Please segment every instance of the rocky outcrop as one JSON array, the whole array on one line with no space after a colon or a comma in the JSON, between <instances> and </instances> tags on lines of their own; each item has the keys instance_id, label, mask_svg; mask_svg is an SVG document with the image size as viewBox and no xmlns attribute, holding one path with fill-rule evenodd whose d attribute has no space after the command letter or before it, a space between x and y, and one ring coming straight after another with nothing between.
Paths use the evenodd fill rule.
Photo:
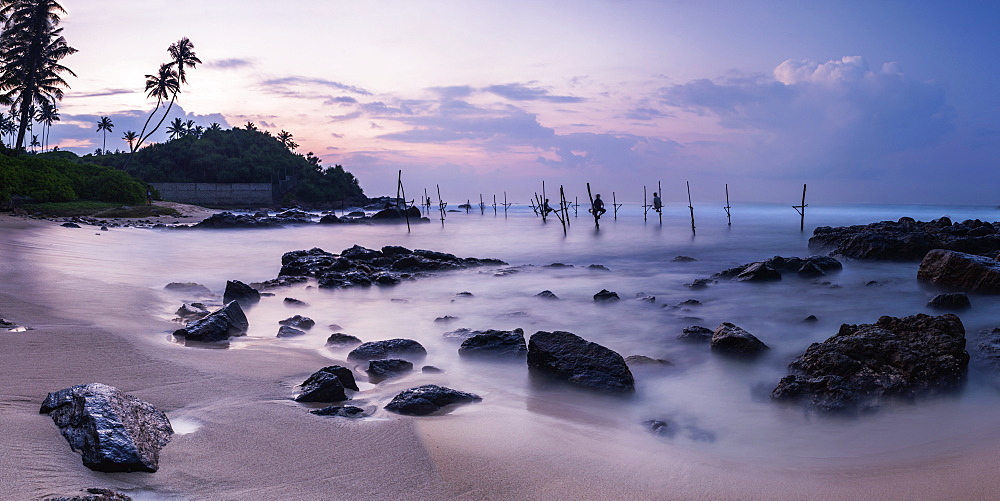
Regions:
<instances>
[{"instance_id":1,"label":"rocky outcrop","mask_svg":"<svg viewBox=\"0 0 1000 501\"><path fill-rule=\"evenodd\" d=\"M312 328L315 324L315 321L311 318L300 315L294 315L294 316L277 322L281 325L293 327L297 329L308 330Z\"/></svg>"},{"instance_id":2,"label":"rocky outcrop","mask_svg":"<svg viewBox=\"0 0 1000 501\"><path fill-rule=\"evenodd\" d=\"M927 222L921 222L905 217L895 222L885 221L870 224L841 227L817 227L809 241L809 248L815 252L828 252L832 254L858 259L889 260L919 260L933 249L944 249L973 254L983 255L1000 252L1000 224L971 219L956 224L946 217Z\"/></svg>"},{"instance_id":3,"label":"rocky outcrop","mask_svg":"<svg viewBox=\"0 0 1000 501\"><path fill-rule=\"evenodd\" d=\"M927 303L927 306L935 309L958 310L967 309L972 306L967 294L963 293L944 293L936 296Z\"/></svg>"},{"instance_id":4,"label":"rocky outcrop","mask_svg":"<svg viewBox=\"0 0 1000 501\"><path fill-rule=\"evenodd\" d=\"M71 387L48 394L41 406L40 412L51 416L74 451L81 452L84 465L93 470L104 472L129 472L133 471L154 472L158 469L159 451L169 442L173 430L165 414L148 403L142 401L111 386L100 383L91 383Z\"/></svg>"},{"instance_id":5,"label":"rocky outcrop","mask_svg":"<svg viewBox=\"0 0 1000 501\"><path fill-rule=\"evenodd\" d=\"M309 376L300 386L302 390L293 400L300 402L331 402L349 400L344 388L359 391L352 370L338 365L323 368Z\"/></svg>"},{"instance_id":6,"label":"rocky outcrop","mask_svg":"<svg viewBox=\"0 0 1000 501\"><path fill-rule=\"evenodd\" d=\"M402 280L411 279L434 272L482 266L494 266L507 265L502 261L492 259L460 258L451 254L425 250L412 250L397 246L387 246L379 250L369 249L356 245L337 254L330 253L318 248L288 252L282 256L282 267L278 276L315 277L319 283L319 287L330 288L341 288L357 286L386 285L398 284Z\"/></svg>"},{"instance_id":7,"label":"rocky outcrop","mask_svg":"<svg viewBox=\"0 0 1000 501\"><path fill-rule=\"evenodd\" d=\"M351 418L359 418L367 416L364 409L354 406L330 406L310 411L311 414L322 416L331 416Z\"/></svg>"},{"instance_id":8,"label":"rocky outcrop","mask_svg":"<svg viewBox=\"0 0 1000 501\"><path fill-rule=\"evenodd\" d=\"M338 332L330 335L326 341L325 346L331 348L342 348L360 345L363 342L355 336Z\"/></svg>"},{"instance_id":9,"label":"rocky outcrop","mask_svg":"<svg viewBox=\"0 0 1000 501\"><path fill-rule=\"evenodd\" d=\"M275 337L283 338L298 337L307 334L302 330L286 325L281 325Z\"/></svg>"},{"instance_id":10,"label":"rocky outcrop","mask_svg":"<svg viewBox=\"0 0 1000 501\"><path fill-rule=\"evenodd\" d=\"M519 328L512 331L488 330L472 335L463 341L458 351L459 355L464 358L493 359L520 359L526 357L527 351L523 330Z\"/></svg>"},{"instance_id":11,"label":"rocky outcrop","mask_svg":"<svg viewBox=\"0 0 1000 501\"><path fill-rule=\"evenodd\" d=\"M609 393L634 393L634 378L623 357L616 352L598 344L586 340L570 332L558 331L550 332L540 331L529 337L527 363L532 375L564 381L582 388Z\"/></svg>"},{"instance_id":12,"label":"rocky outcrop","mask_svg":"<svg viewBox=\"0 0 1000 501\"><path fill-rule=\"evenodd\" d=\"M836 335L821 343L815 343L789 365L791 374L782 378L771 394L772 400L798 402L808 409L823 413L851 413L875 410L888 398L911 400L916 397L954 390L964 384L969 358L966 348L965 329L960 319L952 314L937 316L919 314L903 318L884 316L873 324L853 325L843 324Z\"/></svg>"},{"instance_id":13,"label":"rocky outcrop","mask_svg":"<svg viewBox=\"0 0 1000 501\"><path fill-rule=\"evenodd\" d=\"M191 322L203 318L211 313L203 303L199 303L184 303L175 313L182 322Z\"/></svg>"},{"instance_id":14,"label":"rocky outcrop","mask_svg":"<svg viewBox=\"0 0 1000 501\"><path fill-rule=\"evenodd\" d=\"M189 282L170 282L164 288L164 290L197 296L211 296L212 294L210 290L205 286L201 284Z\"/></svg>"},{"instance_id":15,"label":"rocky outcrop","mask_svg":"<svg viewBox=\"0 0 1000 501\"><path fill-rule=\"evenodd\" d=\"M769 349L769 347L752 334L741 328L729 322L724 322L713 333L710 343L712 351L729 355L746 356L755 356L760 354Z\"/></svg>"},{"instance_id":16,"label":"rocky outcrop","mask_svg":"<svg viewBox=\"0 0 1000 501\"><path fill-rule=\"evenodd\" d=\"M183 338L187 341L206 342L214 342L225 341L232 337L246 335L249 325L246 317L238 302L233 301L216 311L201 319L191 323L185 327L174 332L174 336Z\"/></svg>"},{"instance_id":17,"label":"rocky outcrop","mask_svg":"<svg viewBox=\"0 0 1000 501\"><path fill-rule=\"evenodd\" d=\"M385 409L398 414L419 416L432 414L453 405L481 401L481 397L475 394L460 391L436 385L426 385L406 390L396 395L390 403L386 405Z\"/></svg>"},{"instance_id":18,"label":"rocky outcrop","mask_svg":"<svg viewBox=\"0 0 1000 501\"><path fill-rule=\"evenodd\" d=\"M934 249L926 253L920 264L917 275L918 280L929 282L939 286L962 290L969 292L993 294L1000 293L1000 261L994 258L941 249Z\"/></svg>"},{"instance_id":19,"label":"rocky outcrop","mask_svg":"<svg viewBox=\"0 0 1000 501\"><path fill-rule=\"evenodd\" d=\"M234 281L227 281L223 299L224 304L233 301L239 302L241 306L251 306L260 302L260 294L257 290L242 282L233 280Z\"/></svg>"},{"instance_id":20,"label":"rocky outcrop","mask_svg":"<svg viewBox=\"0 0 1000 501\"><path fill-rule=\"evenodd\" d=\"M620 298L616 292L610 291L603 289L597 293L593 297L593 301L599 303L616 302L620 300Z\"/></svg>"},{"instance_id":21,"label":"rocky outcrop","mask_svg":"<svg viewBox=\"0 0 1000 501\"><path fill-rule=\"evenodd\" d=\"M380 359L370 361L367 371L371 382L376 383L386 379L392 378L404 375L413 371L413 364L408 361L400 359Z\"/></svg>"},{"instance_id":22,"label":"rocky outcrop","mask_svg":"<svg viewBox=\"0 0 1000 501\"><path fill-rule=\"evenodd\" d=\"M78 495L70 497L55 497L45 498L45 501L132 501L131 497L119 492L103 488L88 488L83 491L83 495Z\"/></svg>"},{"instance_id":23,"label":"rocky outcrop","mask_svg":"<svg viewBox=\"0 0 1000 501\"><path fill-rule=\"evenodd\" d=\"M380 210L371 216L370 219L374 221L384 222L385 221L395 221L407 218L409 218L411 222L429 222L429 219L423 218L419 208L412 206L404 210L406 211L396 208L387 208Z\"/></svg>"},{"instance_id":24,"label":"rocky outcrop","mask_svg":"<svg viewBox=\"0 0 1000 501\"><path fill-rule=\"evenodd\" d=\"M193 228L227 229L234 228L261 228L280 227L295 224L312 224L311 217L305 213L290 213L283 215L269 216L265 213L247 214L235 214L231 212L221 212L211 216L194 225Z\"/></svg>"},{"instance_id":25,"label":"rocky outcrop","mask_svg":"<svg viewBox=\"0 0 1000 501\"><path fill-rule=\"evenodd\" d=\"M687 327L682 330L682 334L678 335L677 339L687 342L696 343L708 343L711 341L714 331L705 327L695 325Z\"/></svg>"},{"instance_id":26,"label":"rocky outcrop","mask_svg":"<svg viewBox=\"0 0 1000 501\"><path fill-rule=\"evenodd\" d=\"M549 290L543 290L543 291L535 295L535 297L537 297L545 299L558 300L558 296L551 291Z\"/></svg>"},{"instance_id":27,"label":"rocky outcrop","mask_svg":"<svg viewBox=\"0 0 1000 501\"><path fill-rule=\"evenodd\" d=\"M367 361L391 358L399 358L412 360L424 358L427 354L426 350L419 342L409 339L396 338L387 340L375 341L363 343L349 353L347 359L354 361Z\"/></svg>"},{"instance_id":28,"label":"rocky outcrop","mask_svg":"<svg viewBox=\"0 0 1000 501\"><path fill-rule=\"evenodd\" d=\"M833 257L813 255L806 258L775 256L763 261L744 264L712 275L711 279L734 279L740 281L757 282L776 281L782 279L782 273L794 273L803 278L812 278L841 270L843 265Z\"/></svg>"}]
</instances>

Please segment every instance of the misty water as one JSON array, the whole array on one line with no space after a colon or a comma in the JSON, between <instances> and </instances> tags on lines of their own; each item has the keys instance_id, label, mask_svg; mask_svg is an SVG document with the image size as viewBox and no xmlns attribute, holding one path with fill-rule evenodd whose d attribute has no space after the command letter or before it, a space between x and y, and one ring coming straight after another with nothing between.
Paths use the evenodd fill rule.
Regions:
<instances>
[{"instance_id":1,"label":"misty water","mask_svg":"<svg viewBox=\"0 0 1000 501\"><path fill-rule=\"evenodd\" d=\"M924 221L936 218L999 220L1000 212L992 207L867 206L809 206L805 232L799 231L799 216L787 205L745 205L734 208L731 227L721 207L696 207L697 231L692 233L687 206L668 205L661 224L653 212L645 222L641 207L625 205L616 216L605 214L599 231L582 208L566 234L555 217L544 222L526 208L449 213L443 225L432 212L432 223L406 225L316 225L254 230L113 229L107 232L51 227L34 235L39 245L25 249L36 255L41 278L46 270L82 277L95 284L93 296L81 298L79 291L66 291L60 302L100 317L100 288L127 286L150 294L149 310L167 320L182 302L205 299L163 291L168 282L198 282L220 295L228 279L253 283L277 277L283 252L318 247L335 254L356 244L375 249L390 245L447 252L463 257L498 258L510 265L435 274L389 287L322 289L311 283L269 290L275 294L248 310L250 333L231 342L228 356L241 350L272 350L279 365L284 351L312 350L342 364L347 350L331 351L323 346L330 333L340 331L368 341L400 337L416 339L429 350L425 363L444 369L448 386L482 395L484 403L459 409L455 413L489 412L490 406L567 420L575 425L618 428L624 433L647 434L651 440L726 457L757 458L853 458L891 453L926 457L976 447L976 437L991 430L1000 407L1000 378L973 362L966 387L954 396L886 406L881 412L855 419L821 418L768 401L767 395L807 345L831 337L842 323L872 323L881 315L939 314L925 305L939 291L915 281L918 263L844 261L844 270L818 279L803 279L788 273L781 282L754 284L722 281L695 291L685 284L731 267L773 256L810 256L807 241L815 226L861 224L907 216ZM537 388L530 383L524 363L482 363L461 360L456 353L461 340L444 338L443 333L463 327L480 330L522 328L527 337L539 330L567 330L623 354L670 360L670 368L635 370L637 393L633 399L609 399L587 393ZM749 331L773 349L752 363L714 356L707 344L689 344L677 339L683 328L697 324L712 329L729 321ZM972 353L977 331L1000 325L1000 302L992 296L970 295L973 309L961 313ZM278 321L296 314L312 317L317 325L300 338L276 338ZM381 407L393 394L365 383L354 400L377 410L373 419L390 417ZM176 350L191 350L160 328L134 334ZM666 420L675 432L672 437L648 434L641 422L651 419ZM615 304L595 304L593 295L604 288L623 298ZM309 305L295 308L282 304L285 296L305 301ZM289 367L288 374L308 374L320 367ZM545 300L534 295L550 289L560 300ZM435 382L432 376L414 374L414 383ZM697 261L676 263L675 256L690 256ZM447 324L434 320L447 315L458 319ZM817 323L802 322L809 314L818 317ZM701 305L676 306L693 298ZM656 297L654 302L638 300L637 295ZM198 416L182 416L195 424ZM219 296L205 302L219 305Z\"/></svg>"}]
</instances>

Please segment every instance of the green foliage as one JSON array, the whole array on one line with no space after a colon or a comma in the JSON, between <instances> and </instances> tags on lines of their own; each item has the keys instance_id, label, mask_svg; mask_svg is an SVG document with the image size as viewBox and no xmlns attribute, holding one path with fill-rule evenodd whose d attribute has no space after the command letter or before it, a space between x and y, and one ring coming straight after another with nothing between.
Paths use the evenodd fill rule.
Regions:
<instances>
[{"instance_id":1,"label":"green foliage","mask_svg":"<svg viewBox=\"0 0 1000 501\"><path fill-rule=\"evenodd\" d=\"M38 202L64 202L80 199L119 203L143 203L145 199L145 186L123 172L97 165L81 163L70 158L63 151L58 154L38 155L0 156L0 201L8 201L14 195L30 198Z\"/></svg>"},{"instance_id":2,"label":"green foliage","mask_svg":"<svg viewBox=\"0 0 1000 501\"><path fill-rule=\"evenodd\" d=\"M148 183L171 182L238 183L271 183L275 185L278 199L320 204L364 197L363 192L354 176L339 166L324 170L318 158L311 154L305 156L291 152L279 139L261 131L236 128L228 130L209 128L199 137L189 134L167 142L148 146L137 151L128 165L128 172ZM95 163L120 168L125 167L128 153L83 157Z\"/></svg>"}]
</instances>

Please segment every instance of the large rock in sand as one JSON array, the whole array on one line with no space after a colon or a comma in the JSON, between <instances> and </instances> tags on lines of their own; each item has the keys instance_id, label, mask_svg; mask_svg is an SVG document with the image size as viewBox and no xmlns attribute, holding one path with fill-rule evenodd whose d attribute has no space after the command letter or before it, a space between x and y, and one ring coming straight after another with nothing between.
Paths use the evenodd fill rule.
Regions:
<instances>
[{"instance_id":1,"label":"large rock in sand","mask_svg":"<svg viewBox=\"0 0 1000 501\"><path fill-rule=\"evenodd\" d=\"M337 365L322 368L308 377L300 386L303 390L293 399L299 402L331 402L349 400L344 390L346 388L358 391L358 387L352 371L348 368Z\"/></svg>"},{"instance_id":2,"label":"large rock in sand","mask_svg":"<svg viewBox=\"0 0 1000 501\"><path fill-rule=\"evenodd\" d=\"M100 383L91 383L72 387L47 394L39 412L49 414L69 443L72 449L81 453L84 465L93 470L105 472L157 471L159 451L169 442L173 430L165 414L152 406L116 388Z\"/></svg>"},{"instance_id":3,"label":"large rock in sand","mask_svg":"<svg viewBox=\"0 0 1000 501\"><path fill-rule=\"evenodd\" d=\"M587 389L610 393L634 393L634 378L623 357L616 352L598 344L586 340L570 332L560 331L550 332L540 331L530 337L528 345L527 363L531 373L569 382L571 384Z\"/></svg>"},{"instance_id":4,"label":"large rock in sand","mask_svg":"<svg viewBox=\"0 0 1000 501\"><path fill-rule=\"evenodd\" d=\"M756 356L769 349L769 347L752 334L741 328L729 322L725 322L718 327L712 335L710 343L712 351L731 355L746 356Z\"/></svg>"},{"instance_id":5,"label":"large rock in sand","mask_svg":"<svg viewBox=\"0 0 1000 501\"><path fill-rule=\"evenodd\" d=\"M367 361L380 359L397 358L410 360L417 359L421 359L427 355L426 349L418 342L414 340L399 338L368 342L363 343L349 353L347 359L353 361Z\"/></svg>"},{"instance_id":6,"label":"large rock in sand","mask_svg":"<svg viewBox=\"0 0 1000 501\"><path fill-rule=\"evenodd\" d=\"M968 292L996 294L1000 292L1000 261L988 257L941 249L934 249L927 253L920 264L917 276L918 280L929 282L942 286L953 288Z\"/></svg>"},{"instance_id":7,"label":"large rock in sand","mask_svg":"<svg viewBox=\"0 0 1000 501\"><path fill-rule=\"evenodd\" d=\"M257 290L242 282L234 280L227 282L224 294L223 302L228 303L235 300L244 306L250 306L260 302L260 294Z\"/></svg>"},{"instance_id":8,"label":"large rock in sand","mask_svg":"<svg viewBox=\"0 0 1000 501\"><path fill-rule=\"evenodd\" d=\"M493 359L523 359L527 353L523 330L518 328L512 331L487 330L471 336L463 341L458 351L459 355L464 358Z\"/></svg>"},{"instance_id":9,"label":"large rock in sand","mask_svg":"<svg viewBox=\"0 0 1000 501\"><path fill-rule=\"evenodd\" d=\"M481 401L481 397L477 395L431 384L409 389L397 394L390 403L386 405L385 409L399 414L410 415L427 415L437 412L450 405L460 404Z\"/></svg>"},{"instance_id":10,"label":"large rock in sand","mask_svg":"<svg viewBox=\"0 0 1000 501\"><path fill-rule=\"evenodd\" d=\"M952 314L937 316L919 314L903 318L883 316L874 324L852 325L844 324L836 335L821 343L814 343L788 366L792 374L781 379L771 395L773 400L799 402L808 409L824 413L854 412L875 410L888 398L910 400L916 397L953 390L964 383L969 359L966 349L965 329L959 317Z\"/></svg>"},{"instance_id":11,"label":"large rock in sand","mask_svg":"<svg viewBox=\"0 0 1000 501\"><path fill-rule=\"evenodd\" d=\"M207 316L189 324L184 328L176 330L172 335L184 338L188 341L207 342L227 341L230 337L246 335L249 323L239 303L233 301Z\"/></svg>"}]
</instances>

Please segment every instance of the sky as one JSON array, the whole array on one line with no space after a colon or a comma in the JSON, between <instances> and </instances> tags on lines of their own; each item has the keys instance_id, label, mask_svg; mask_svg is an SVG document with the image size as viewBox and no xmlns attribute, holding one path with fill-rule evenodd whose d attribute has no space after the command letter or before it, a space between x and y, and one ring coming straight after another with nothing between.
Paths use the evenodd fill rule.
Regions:
<instances>
[{"instance_id":1,"label":"sky","mask_svg":"<svg viewBox=\"0 0 1000 501\"><path fill-rule=\"evenodd\" d=\"M809 184L809 203L1000 205L1000 69L1000 2L824 1L457 0L312 1L212 0L62 0L64 36L79 52L62 61L77 74L59 105L61 119L51 130L50 144L82 154L103 147L104 136L95 129L100 116L109 116L116 126L106 139L108 149L126 149L123 132L140 129L156 102L144 96L145 76L169 60L167 46L187 36L203 63L190 72L172 114L202 125L244 126L248 121L273 133L292 132L298 153L314 152L326 166L341 165L356 176L368 196L395 194L398 171L411 199L440 187L445 200L508 198L522 204L545 185L551 199L563 184L569 197L586 197L586 184L619 200L638 201L661 185L665 202L687 202L686 181L695 203L724 200L727 184L732 201L799 203L803 184Z\"/></svg>"}]
</instances>

